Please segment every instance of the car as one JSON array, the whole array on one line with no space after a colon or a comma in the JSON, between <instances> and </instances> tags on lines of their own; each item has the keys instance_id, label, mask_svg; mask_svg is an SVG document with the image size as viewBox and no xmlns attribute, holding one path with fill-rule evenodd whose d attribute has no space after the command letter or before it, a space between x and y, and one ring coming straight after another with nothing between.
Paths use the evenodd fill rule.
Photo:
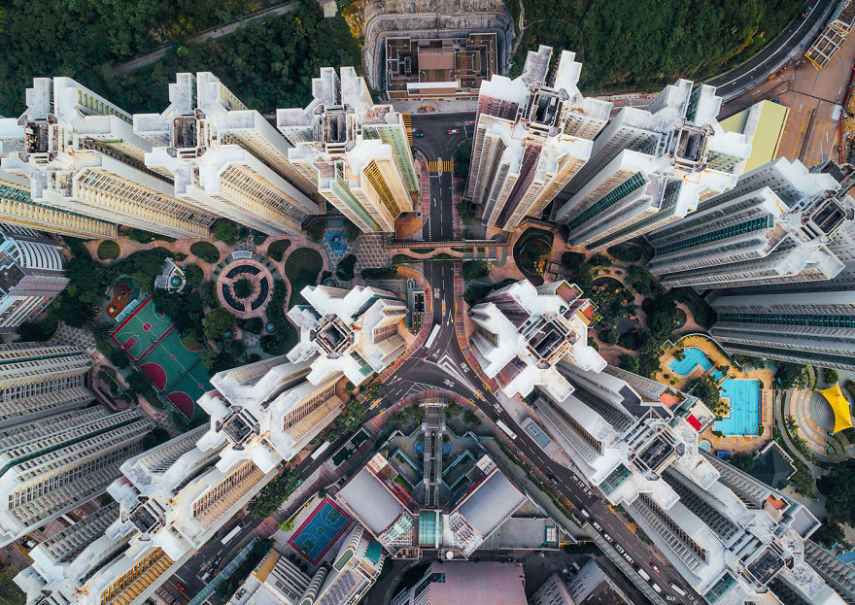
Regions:
<instances>
[{"instance_id":1,"label":"car","mask_svg":"<svg viewBox=\"0 0 855 605\"><path fill-rule=\"evenodd\" d=\"M651 586L657 593L661 593L662 591L660 587L654 581L653 583L652 581Z\"/></svg>"},{"instance_id":2,"label":"car","mask_svg":"<svg viewBox=\"0 0 855 605\"><path fill-rule=\"evenodd\" d=\"M416 138L421 138L425 136L424 132L416 130L414 131L413 132L413 137Z\"/></svg>"},{"instance_id":3,"label":"car","mask_svg":"<svg viewBox=\"0 0 855 605\"><path fill-rule=\"evenodd\" d=\"M607 540L609 542L613 542L613 540L609 534L607 533L603 533L603 538Z\"/></svg>"},{"instance_id":4,"label":"car","mask_svg":"<svg viewBox=\"0 0 855 605\"><path fill-rule=\"evenodd\" d=\"M550 483L551 483L556 486L560 485L559 484L558 480L556 479L554 475L550 475L549 478Z\"/></svg>"},{"instance_id":5,"label":"car","mask_svg":"<svg viewBox=\"0 0 855 605\"><path fill-rule=\"evenodd\" d=\"M571 564L575 571L577 572L581 571L581 568L578 563L574 561Z\"/></svg>"},{"instance_id":6,"label":"car","mask_svg":"<svg viewBox=\"0 0 855 605\"><path fill-rule=\"evenodd\" d=\"M594 521L592 524L597 531L602 531L602 527L598 522Z\"/></svg>"},{"instance_id":7,"label":"car","mask_svg":"<svg viewBox=\"0 0 855 605\"><path fill-rule=\"evenodd\" d=\"M590 518L590 514L585 508L581 508L580 511L582 515L586 518Z\"/></svg>"},{"instance_id":8,"label":"car","mask_svg":"<svg viewBox=\"0 0 855 605\"><path fill-rule=\"evenodd\" d=\"M650 566L654 571L654 572L659 573L661 572L660 568L654 563L652 563L651 561Z\"/></svg>"},{"instance_id":9,"label":"car","mask_svg":"<svg viewBox=\"0 0 855 605\"><path fill-rule=\"evenodd\" d=\"M672 595L665 595L665 600L671 602L675 602L677 598Z\"/></svg>"},{"instance_id":10,"label":"car","mask_svg":"<svg viewBox=\"0 0 855 605\"><path fill-rule=\"evenodd\" d=\"M632 557L627 553L626 552L622 554L624 558L628 563L632 564L634 561Z\"/></svg>"},{"instance_id":11,"label":"car","mask_svg":"<svg viewBox=\"0 0 855 605\"><path fill-rule=\"evenodd\" d=\"M623 554L625 553L625 551L622 546L618 543L615 543L614 545L615 551L616 549L618 553Z\"/></svg>"},{"instance_id":12,"label":"car","mask_svg":"<svg viewBox=\"0 0 855 605\"><path fill-rule=\"evenodd\" d=\"M185 590L185 588L183 584L179 582L178 581L175 585L176 588L180 591L184 592Z\"/></svg>"},{"instance_id":13,"label":"car","mask_svg":"<svg viewBox=\"0 0 855 605\"><path fill-rule=\"evenodd\" d=\"M459 132L460 132L458 128L454 128L452 129L448 129L447 134L451 135L454 134L459 134Z\"/></svg>"}]
</instances>

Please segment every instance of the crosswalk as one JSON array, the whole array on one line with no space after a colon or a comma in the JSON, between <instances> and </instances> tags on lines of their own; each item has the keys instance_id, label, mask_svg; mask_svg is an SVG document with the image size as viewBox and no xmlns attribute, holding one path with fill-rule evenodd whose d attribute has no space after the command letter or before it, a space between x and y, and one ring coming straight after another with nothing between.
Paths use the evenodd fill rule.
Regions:
<instances>
[{"instance_id":1,"label":"crosswalk","mask_svg":"<svg viewBox=\"0 0 855 605\"><path fill-rule=\"evenodd\" d=\"M429 172L453 172L453 161L428 161L428 168Z\"/></svg>"},{"instance_id":2,"label":"crosswalk","mask_svg":"<svg viewBox=\"0 0 855 605\"><path fill-rule=\"evenodd\" d=\"M413 144L413 139L411 121L409 113L402 113L402 118L407 136L408 139L408 143L411 147Z\"/></svg>"}]
</instances>

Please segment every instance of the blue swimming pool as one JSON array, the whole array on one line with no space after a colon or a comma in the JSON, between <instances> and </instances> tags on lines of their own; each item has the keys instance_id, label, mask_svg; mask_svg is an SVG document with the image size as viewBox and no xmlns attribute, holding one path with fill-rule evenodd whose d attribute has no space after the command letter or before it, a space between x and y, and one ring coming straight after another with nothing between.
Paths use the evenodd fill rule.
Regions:
<instances>
[{"instance_id":1,"label":"blue swimming pool","mask_svg":"<svg viewBox=\"0 0 855 605\"><path fill-rule=\"evenodd\" d=\"M721 384L721 397L729 399L729 405L730 409L728 417L714 422L713 429L725 435L757 435L760 423L760 385L758 380L734 379L727 378Z\"/></svg>"},{"instance_id":2,"label":"blue swimming pool","mask_svg":"<svg viewBox=\"0 0 855 605\"><path fill-rule=\"evenodd\" d=\"M714 369L708 374L717 382L721 381L725 376L720 370L716 369Z\"/></svg>"},{"instance_id":3,"label":"blue swimming pool","mask_svg":"<svg viewBox=\"0 0 855 605\"><path fill-rule=\"evenodd\" d=\"M700 365L706 373L713 367L712 361L708 358L704 352L697 348L691 347L684 348L685 357L681 360L674 359L670 365L671 369L677 374L681 376L685 376L692 372L696 366Z\"/></svg>"}]
</instances>

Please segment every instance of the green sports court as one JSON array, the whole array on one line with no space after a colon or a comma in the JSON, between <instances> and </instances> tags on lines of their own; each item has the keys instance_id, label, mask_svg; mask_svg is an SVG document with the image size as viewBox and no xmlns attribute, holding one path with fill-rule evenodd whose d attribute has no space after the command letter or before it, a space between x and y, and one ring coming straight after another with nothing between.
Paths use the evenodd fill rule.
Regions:
<instances>
[{"instance_id":1,"label":"green sports court","mask_svg":"<svg viewBox=\"0 0 855 605\"><path fill-rule=\"evenodd\" d=\"M111 340L129 356L151 379L156 389L162 393L178 412L189 421L196 411L195 401L211 387L207 370L200 362L198 351L192 351L184 346L170 319L156 310L151 297L147 297L128 313L110 335Z\"/></svg>"}]
</instances>

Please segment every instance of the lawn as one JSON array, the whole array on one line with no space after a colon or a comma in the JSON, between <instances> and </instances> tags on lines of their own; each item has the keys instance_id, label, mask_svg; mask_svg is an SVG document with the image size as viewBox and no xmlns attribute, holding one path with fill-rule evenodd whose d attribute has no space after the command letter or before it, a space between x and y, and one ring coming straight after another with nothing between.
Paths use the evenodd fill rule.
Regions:
<instances>
[{"instance_id":1,"label":"lawn","mask_svg":"<svg viewBox=\"0 0 855 605\"><path fill-rule=\"evenodd\" d=\"M302 289L308 285L315 285L319 274L323 267L323 260L320 254L312 248L299 248L290 254L285 263L285 273L291 287L290 308L297 304L307 304L301 293Z\"/></svg>"},{"instance_id":2,"label":"lawn","mask_svg":"<svg viewBox=\"0 0 855 605\"><path fill-rule=\"evenodd\" d=\"M100 260L110 260L118 258L120 251L119 245L114 240L104 240L99 245L97 249L97 255Z\"/></svg>"},{"instance_id":3,"label":"lawn","mask_svg":"<svg viewBox=\"0 0 855 605\"><path fill-rule=\"evenodd\" d=\"M207 263L213 264L219 260L220 256L218 249L211 242L200 241L192 244L190 248L191 253L197 256L201 260Z\"/></svg>"}]
</instances>

